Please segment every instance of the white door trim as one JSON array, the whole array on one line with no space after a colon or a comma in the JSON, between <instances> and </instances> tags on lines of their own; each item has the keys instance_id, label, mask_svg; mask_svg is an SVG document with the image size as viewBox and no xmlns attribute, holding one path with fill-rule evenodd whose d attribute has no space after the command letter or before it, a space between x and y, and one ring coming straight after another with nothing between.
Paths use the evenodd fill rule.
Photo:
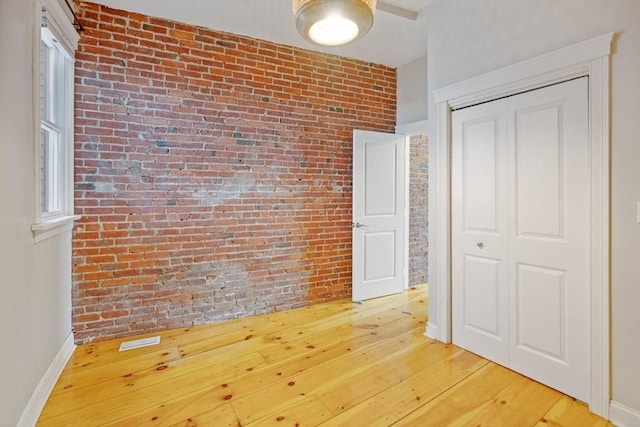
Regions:
<instances>
[{"instance_id":1,"label":"white door trim","mask_svg":"<svg viewBox=\"0 0 640 427\"><path fill-rule=\"evenodd\" d=\"M610 218L609 173L609 67L613 32L598 37L433 91L436 105L436 139L431 145L430 168L430 189L435 195L434 229L429 234L431 257L429 285L435 298L429 301L429 319L425 335L447 343L451 342L451 130L451 110L538 88L581 76L589 76L590 192L590 216L591 340L591 384L589 408L593 412L608 419L610 394L610 375L609 260Z\"/></svg>"},{"instance_id":2,"label":"white door trim","mask_svg":"<svg viewBox=\"0 0 640 427\"><path fill-rule=\"evenodd\" d=\"M416 135L428 135L428 119L414 122L398 125L395 128L396 134L404 135L407 136L405 143L405 199L407 202L405 205L405 263L404 267L405 275L404 290L406 291L409 287L409 253L410 200L410 188L411 150L410 137Z\"/></svg>"},{"instance_id":3,"label":"white door trim","mask_svg":"<svg viewBox=\"0 0 640 427\"><path fill-rule=\"evenodd\" d=\"M409 212L411 208L410 203L411 195L409 191L411 184L411 137L415 135L427 134L428 124L428 120L421 120L416 122L402 124L396 126L396 134L406 136L404 153L405 169L404 182L407 184L404 186L405 200L404 220L406 225L404 235L405 239L404 252L404 290L409 289L409 231L410 221Z\"/></svg>"},{"instance_id":4,"label":"white door trim","mask_svg":"<svg viewBox=\"0 0 640 427\"><path fill-rule=\"evenodd\" d=\"M396 132L396 134L405 135L404 142L404 183L404 196L405 200L404 207L404 244L403 249L404 253L403 274L403 290L406 291L409 289L409 267L410 255L409 251L410 233L410 204L411 200L410 195L410 176L411 168L410 159L411 152L410 136L405 133L400 132Z\"/></svg>"}]
</instances>

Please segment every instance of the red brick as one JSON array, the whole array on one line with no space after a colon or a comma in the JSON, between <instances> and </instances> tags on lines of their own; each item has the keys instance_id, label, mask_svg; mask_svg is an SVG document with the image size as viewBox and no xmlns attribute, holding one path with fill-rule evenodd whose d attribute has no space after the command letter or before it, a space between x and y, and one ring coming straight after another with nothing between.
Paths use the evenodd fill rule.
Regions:
<instances>
[{"instance_id":1,"label":"red brick","mask_svg":"<svg viewBox=\"0 0 640 427\"><path fill-rule=\"evenodd\" d=\"M99 340L264 313L351 296L351 137L353 129L394 132L396 75L392 68L256 40L81 2L79 12L85 30L76 57L76 212L84 217L73 234L73 319L77 341Z\"/></svg>"}]
</instances>

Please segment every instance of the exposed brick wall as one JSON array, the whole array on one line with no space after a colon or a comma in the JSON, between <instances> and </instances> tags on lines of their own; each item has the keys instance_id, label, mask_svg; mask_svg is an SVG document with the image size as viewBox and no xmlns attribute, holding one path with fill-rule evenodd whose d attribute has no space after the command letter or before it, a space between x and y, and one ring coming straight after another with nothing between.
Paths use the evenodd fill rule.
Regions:
<instances>
[{"instance_id":1,"label":"exposed brick wall","mask_svg":"<svg viewBox=\"0 0 640 427\"><path fill-rule=\"evenodd\" d=\"M78 343L265 313L351 296L351 259L352 129L393 132L395 119L396 72L390 68L106 8L90 3L79 3L80 19L85 28L76 57L76 144L75 193L76 213L83 216L73 234L73 322Z\"/></svg>"},{"instance_id":2,"label":"exposed brick wall","mask_svg":"<svg viewBox=\"0 0 640 427\"><path fill-rule=\"evenodd\" d=\"M428 245L427 236L428 218L428 140L425 134L410 137L410 196L409 241L409 285L416 285L427 283L428 263L427 265Z\"/></svg>"}]
</instances>

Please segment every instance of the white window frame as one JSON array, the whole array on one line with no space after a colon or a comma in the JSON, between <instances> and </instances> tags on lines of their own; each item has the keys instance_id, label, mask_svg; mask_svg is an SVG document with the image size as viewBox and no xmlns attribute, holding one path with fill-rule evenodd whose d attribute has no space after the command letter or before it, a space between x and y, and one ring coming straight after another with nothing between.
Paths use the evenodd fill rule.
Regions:
<instances>
[{"instance_id":1,"label":"white window frame","mask_svg":"<svg viewBox=\"0 0 640 427\"><path fill-rule=\"evenodd\" d=\"M74 73L75 51L78 45L79 37L68 14L58 0L38 0L36 4L34 40L33 76L34 154L34 209L32 229L35 242L39 242L69 230L73 227L73 222L80 217L74 215L73 192L74 146ZM55 84L59 90L58 96L53 102L60 119L54 123L42 118L40 111L41 89L40 85L41 49L41 40L59 52L60 61L55 66L61 71ZM51 133L58 136L59 151L55 164L49 165L57 170L58 179L54 180L55 187L44 189L47 193L53 193L58 200L57 209L43 212L41 155L43 155L41 145L41 132L43 127L49 129Z\"/></svg>"}]
</instances>

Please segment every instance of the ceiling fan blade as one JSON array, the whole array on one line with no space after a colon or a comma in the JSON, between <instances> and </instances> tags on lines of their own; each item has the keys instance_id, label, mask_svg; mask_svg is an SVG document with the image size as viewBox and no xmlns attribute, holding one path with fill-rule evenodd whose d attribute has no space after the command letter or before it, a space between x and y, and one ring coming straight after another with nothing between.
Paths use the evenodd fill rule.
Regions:
<instances>
[{"instance_id":1,"label":"ceiling fan blade","mask_svg":"<svg viewBox=\"0 0 640 427\"><path fill-rule=\"evenodd\" d=\"M419 13L409 10L378 0L377 2L376 9L401 17L406 18L412 20L417 20Z\"/></svg>"}]
</instances>

